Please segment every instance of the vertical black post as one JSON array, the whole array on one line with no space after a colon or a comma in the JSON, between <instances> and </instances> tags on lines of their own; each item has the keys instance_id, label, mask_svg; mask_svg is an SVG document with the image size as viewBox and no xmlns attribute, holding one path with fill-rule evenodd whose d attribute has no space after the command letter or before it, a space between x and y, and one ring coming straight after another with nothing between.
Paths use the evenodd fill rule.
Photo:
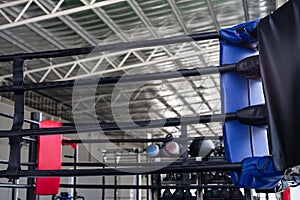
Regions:
<instances>
[{"instance_id":1,"label":"vertical black post","mask_svg":"<svg viewBox=\"0 0 300 200\"><path fill-rule=\"evenodd\" d=\"M151 185L160 186L161 186L161 182L160 178L161 174L151 174ZM159 188L160 189L156 188L151 188L152 194L152 200L157 200L161 199L161 189Z\"/></svg>"},{"instance_id":2,"label":"vertical black post","mask_svg":"<svg viewBox=\"0 0 300 200\"><path fill-rule=\"evenodd\" d=\"M244 189L245 196L245 200L252 200L252 194L251 189Z\"/></svg>"},{"instance_id":3,"label":"vertical black post","mask_svg":"<svg viewBox=\"0 0 300 200\"><path fill-rule=\"evenodd\" d=\"M105 200L105 187L104 188L103 186L102 193L102 200ZM103 161L104 164L106 164L105 160L106 154L106 153L102 151ZM105 182L105 176L102 176L102 185L105 186L106 183ZM103 170L105 167L105 165L103 165Z\"/></svg>"},{"instance_id":4,"label":"vertical black post","mask_svg":"<svg viewBox=\"0 0 300 200\"><path fill-rule=\"evenodd\" d=\"M203 191L202 193L203 189L197 189L196 196L197 194L197 200L203 200ZM202 173L198 172L200 173L197 173L197 180L198 178L197 183L198 185L202 185Z\"/></svg>"},{"instance_id":5,"label":"vertical black post","mask_svg":"<svg viewBox=\"0 0 300 200\"><path fill-rule=\"evenodd\" d=\"M73 199L76 199L77 197L77 193L76 189L78 188L76 188L77 182L77 178L75 175L73 178L73 186L74 184L73 193ZM74 170L78 169L77 168L77 150L78 146L76 146L76 148L74 150Z\"/></svg>"},{"instance_id":6,"label":"vertical black post","mask_svg":"<svg viewBox=\"0 0 300 200\"><path fill-rule=\"evenodd\" d=\"M18 196L18 193L17 188L12 188L12 196L11 194L12 200L17 200ZM14 184L18 184L19 183L18 179L13 179L12 183Z\"/></svg>"},{"instance_id":7,"label":"vertical black post","mask_svg":"<svg viewBox=\"0 0 300 200\"><path fill-rule=\"evenodd\" d=\"M28 162L31 162L36 163L37 161L37 136L31 136L29 137L35 140L35 142L31 141L29 144L28 158ZM28 188L26 192L26 199L29 200L35 200L36 198L35 191L33 187L29 188ZM39 123L42 119L42 113L36 112L32 112L31 115L31 119L35 121L39 121ZM27 184L29 185L33 185L35 183L35 179L33 178L28 178L27 180ZM31 124L30 127L31 129L35 129L39 128L38 125L34 124ZM28 170L34 170L37 168L34 166L30 166L29 165Z\"/></svg>"},{"instance_id":8,"label":"vertical black post","mask_svg":"<svg viewBox=\"0 0 300 200\"><path fill-rule=\"evenodd\" d=\"M156 174L155 176L155 180L157 185L161 186L161 174ZM157 191L157 195L156 200L161 198L162 193L161 195L161 189L158 189Z\"/></svg>"},{"instance_id":9,"label":"vertical black post","mask_svg":"<svg viewBox=\"0 0 300 200\"><path fill-rule=\"evenodd\" d=\"M136 200L139 200L139 190L140 189L136 188ZM136 186L139 186L139 175L136 175Z\"/></svg>"},{"instance_id":10,"label":"vertical black post","mask_svg":"<svg viewBox=\"0 0 300 200\"><path fill-rule=\"evenodd\" d=\"M138 164L140 163L140 154L138 150L138 153L136 155L136 162L138 168ZM140 175L136 175L136 185L139 186L140 179ZM140 196L138 187L136 190L136 199L139 200L140 197L138 196Z\"/></svg>"},{"instance_id":11,"label":"vertical black post","mask_svg":"<svg viewBox=\"0 0 300 200\"><path fill-rule=\"evenodd\" d=\"M187 124L182 124L181 127L181 135L180 137L184 139L181 145L182 145L182 150L183 152L182 157L182 161L184 166L188 166L189 164L188 153L187 136ZM190 185L189 175L188 173L184 173L183 176L183 184L185 187Z\"/></svg>"},{"instance_id":12,"label":"vertical black post","mask_svg":"<svg viewBox=\"0 0 300 200\"><path fill-rule=\"evenodd\" d=\"M148 188L149 184L149 176L150 175L146 174L146 185ZM149 194L150 190L151 189L147 188L147 192L146 196L147 194L146 199L149 200L150 200L150 195Z\"/></svg>"},{"instance_id":13,"label":"vertical black post","mask_svg":"<svg viewBox=\"0 0 300 200\"><path fill-rule=\"evenodd\" d=\"M11 133L12 132L16 133L21 131L23 127L24 117L24 103L25 105L24 96L24 92L23 88L24 80L24 60L20 58L16 57L13 61L13 77L14 99L14 113L13 124L11 129ZM22 138L19 136L13 136L9 137L10 152L9 159L9 163L7 168L7 172L13 174L10 178L15 182L15 180L19 178L17 174L20 169L21 153L21 146L22 148L21 142ZM16 200L17 198L17 189L13 187L12 192L12 200Z\"/></svg>"},{"instance_id":14,"label":"vertical black post","mask_svg":"<svg viewBox=\"0 0 300 200\"><path fill-rule=\"evenodd\" d=\"M269 200L269 196L267 192L265 195L266 199L267 200Z\"/></svg>"},{"instance_id":15,"label":"vertical black post","mask_svg":"<svg viewBox=\"0 0 300 200\"><path fill-rule=\"evenodd\" d=\"M116 150L115 153L114 159L115 158L114 160L115 164L115 168L117 168L117 154L118 154ZM115 186L114 191L114 200L117 200L117 189ZM117 176L114 176L114 186L118 185L117 184Z\"/></svg>"},{"instance_id":16,"label":"vertical black post","mask_svg":"<svg viewBox=\"0 0 300 200\"><path fill-rule=\"evenodd\" d=\"M102 200L105 200L105 187L103 187L102 192ZM105 186L105 176L102 176L102 185ZM103 168L105 168L104 165Z\"/></svg>"},{"instance_id":17,"label":"vertical black post","mask_svg":"<svg viewBox=\"0 0 300 200\"><path fill-rule=\"evenodd\" d=\"M158 191L152 188L151 189L151 198L155 200L157 199L155 196L155 195L157 192ZM156 184L158 183L154 182L155 178L155 176L158 176L154 174L155 175L151 174L150 177L151 175L151 179L150 182L151 180L151 185L158 185Z\"/></svg>"},{"instance_id":18,"label":"vertical black post","mask_svg":"<svg viewBox=\"0 0 300 200\"><path fill-rule=\"evenodd\" d=\"M147 192L147 200L153 199L153 196L150 195L155 191L153 189L149 189L148 187ZM149 174L149 176L147 173L146 178L146 185L149 186L150 184L153 185L151 181L152 179L152 175ZM152 138L152 134L148 133L147 135L147 139L151 139ZM151 161L149 157L147 155L146 160L147 158L147 163L151 163L149 162ZM148 141L147 146L151 145L150 141L149 143Z\"/></svg>"}]
</instances>

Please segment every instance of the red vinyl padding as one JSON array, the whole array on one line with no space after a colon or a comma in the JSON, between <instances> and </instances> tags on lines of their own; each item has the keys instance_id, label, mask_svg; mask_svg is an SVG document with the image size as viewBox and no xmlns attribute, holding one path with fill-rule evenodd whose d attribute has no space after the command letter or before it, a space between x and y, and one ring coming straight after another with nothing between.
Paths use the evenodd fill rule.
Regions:
<instances>
[{"instance_id":1,"label":"red vinyl padding","mask_svg":"<svg viewBox=\"0 0 300 200\"><path fill-rule=\"evenodd\" d=\"M66 146L70 146L71 147L75 150L77 149L77 143L66 143L62 142L62 145ZM61 139L66 140L72 140L69 138L64 137Z\"/></svg>"},{"instance_id":2,"label":"red vinyl padding","mask_svg":"<svg viewBox=\"0 0 300 200\"><path fill-rule=\"evenodd\" d=\"M289 187L282 193L283 199L284 200L291 200L290 191L290 187Z\"/></svg>"},{"instance_id":3,"label":"red vinyl padding","mask_svg":"<svg viewBox=\"0 0 300 200\"><path fill-rule=\"evenodd\" d=\"M45 136L38 136L38 160L37 170L60 170L62 161L62 135L49 135ZM47 195L58 194L60 183L60 177L37 177L36 180L36 192L35 190L36 195ZM63 123L50 120L41 121L39 128L57 128L62 126Z\"/></svg>"}]
</instances>

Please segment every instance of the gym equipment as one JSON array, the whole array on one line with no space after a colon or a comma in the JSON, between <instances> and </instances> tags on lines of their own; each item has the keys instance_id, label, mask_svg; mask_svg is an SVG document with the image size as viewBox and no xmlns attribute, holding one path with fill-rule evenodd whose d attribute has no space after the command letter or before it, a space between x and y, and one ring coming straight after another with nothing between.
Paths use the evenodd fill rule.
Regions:
<instances>
[{"instance_id":1,"label":"gym equipment","mask_svg":"<svg viewBox=\"0 0 300 200\"><path fill-rule=\"evenodd\" d=\"M167 140L171 140L164 143L160 148L157 144L152 144L147 147L147 155L150 157L155 157L159 156L162 157L179 156L181 152L181 145L174 141L171 141L174 139L172 135L168 134L166 137Z\"/></svg>"},{"instance_id":2,"label":"gym equipment","mask_svg":"<svg viewBox=\"0 0 300 200\"><path fill-rule=\"evenodd\" d=\"M215 180L220 181L225 181L224 173L220 172L216 172L214 178Z\"/></svg>"},{"instance_id":3,"label":"gym equipment","mask_svg":"<svg viewBox=\"0 0 300 200\"><path fill-rule=\"evenodd\" d=\"M213 144L212 140L195 140L190 144L189 148L189 152L192 157L202 157L202 159L204 159L206 158L214 151L215 147L214 142Z\"/></svg>"},{"instance_id":4,"label":"gym equipment","mask_svg":"<svg viewBox=\"0 0 300 200\"><path fill-rule=\"evenodd\" d=\"M214 156L224 157L225 159L225 149L223 145L221 144L217 145L219 144L217 144L214 150Z\"/></svg>"},{"instance_id":5,"label":"gym equipment","mask_svg":"<svg viewBox=\"0 0 300 200\"><path fill-rule=\"evenodd\" d=\"M203 184L207 184L211 182L214 178L214 176L210 173L204 173L201 175Z\"/></svg>"},{"instance_id":6,"label":"gym equipment","mask_svg":"<svg viewBox=\"0 0 300 200\"><path fill-rule=\"evenodd\" d=\"M196 174L192 173L190 180L191 183L196 183L197 182L197 178L198 178Z\"/></svg>"},{"instance_id":7,"label":"gym equipment","mask_svg":"<svg viewBox=\"0 0 300 200\"><path fill-rule=\"evenodd\" d=\"M167 174L165 178L164 177L163 181L174 181L174 174Z\"/></svg>"},{"instance_id":8,"label":"gym equipment","mask_svg":"<svg viewBox=\"0 0 300 200\"><path fill-rule=\"evenodd\" d=\"M227 183L232 183L232 180L229 174L230 173L225 173L224 176L224 181Z\"/></svg>"},{"instance_id":9,"label":"gym equipment","mask_svg":"<svg viewBox=\"0 0 300 200\"><path fill-rule=\"evenodd\" d=\"M231 200L231 194L229 190L230 189L222 188L218 196L218 198L222 198L224 200Z\"/></svg>"},{"instance_id":10,"label":"gym equipment","mask_svg":"<svg viewBox=\"0 0 300 200\"><path fill-rule=\"evenodd\" d=\"M230 189L231 197L234 198L243 198L244 197L241 191L239 190L241 189L235 188L234 189Z\"/></svg>"},{"instance_id":11,"label":"gym equipment","mask_svg":"<svg viewBox=\"0 0 300 200\"><path fill-rule=\"evenodd\" d=\"M72 194L70 194L67 192L62 192L61 191L60 196L56 197L55 200L72 200L73 199L71 195Z\"/></svg>"},{"instance_id":12,"label":"gym equipment","mask_svg":"<svg viewBox=\"0 0 300 200\"><path fill-rule=\"evenodd\" d=\"M182 181L183 177L183 174L177 173L175 173L174 176L174 180L177 181Z\"/></svg>"},{"instance_id":13,"label":"gym equipment","mask_svg":"<svg viewBox=\"0 0 300 200\"><path fill-rule=\"evenodd\" d=\"M214 192L213 194L212 190L206 190L204 194L205 194L206 199L213 198L214 196Z\"/></svg>"},{"instance_id":14,"label":"gym equipment","mask_svg":"<svg viewBox=\"0 0 300 200\"><path fill-rule=\"evenodd\" d=\"M163 147L166 153L172 156L177 156L181 154L181 147L179 143L178 145L178 143L174 141L169 141L171 142L167 142L164 147Z\"/></svg>"},{"instance_id":15,"label":"gym equipment","mask_svg":"<svg viewBox=\"0 0 300 200\"><path fill-rule=\"evenodd\" d=\"M299 105L299 63L299 53L300 39L299 41L300 27L298 21L300 8L299 1L295 0L291 0L284 4L280 9L261 19L258 28L258 33L260 49L259 51L261 56L260 66L264 87L264 91L266 98L266 103L268 108L269 126L270 136L270 142L272 147L272 154L275 166L278 171L282 171L286 169L300 164L300 160L299 149L299 116L300 112Z\"/></svg>"},{"instance_id":16,"label":"gym equipment","mask_svg":"<svg viewBox=\"0 0 300 200\"><path fill-rule=\"evenodd\" d=\"M160 149L158 145L156 144L152 144L148 146L146 150L148 156L151 157L157 157L159 154Z\"/></svg>"},{"instance_id":17,"label":"gym equipment","mask_svg":"<svg viewBox=\"0 0 300 200\"><path fill-rule=\"evenodd\" d=\"M184 190L183 195L184 198L191 198L192 196L192 192L191 194L190 190Z\"/></svg>"},{"instance_id":18,"label":"gym equipment","mask_svg":"<svg viewBox=\"0 0 300 200\"><path fill-rule=\"evenodd\" d=\"M204 191L206 192L204 193L206 198L208 199L217 198L219 196L220 192L220 190L218 189L209 189Z\"/></svg>"},{"instance_id":19,"label":"gym equipment","mask_svg":"<svg viewBox=\"0 0 300 200\"><path fill-rule=\"evenodd\" d=\"M170 154L165 148L165 146L163 146L160 150L160 155L159 153L160 157L166 157L167 158L177 156L177 155Z\"/></svg>"},{"instance_id":20,"label":"gym equipment","mask_svg":"<svg viewBox=\"0 0 300 200\"><path fill-rule=\"evenodd\" d=\"M184 194L182 189L176 189L172 196L174 199L182 199Z\"/></svg>"},{"instance_id":21,"label":"gym equipment","mask_svg":"<svg viewBox=\"0 0 300 200\"><path fill-rule=\"evenodd\" d=\"M171 193L170 189L166 189L163 193L162 197L165 198L171 198L172 197L172 193Z\"/></svg>"},{"instance_id":22,"label":"gym equipment","mask_svg":"<svg viewBox=\"0 0 300 200\"><path fill-rule=\"evenodd\" d=\"M50 136L38 136L38 157L37 170L60 170L62 161L62 135L52 135ZM38 177L36 180L36 186L35 195L44 195L57 194L59 189L60 181L59 177L44 178ZM46 128L61 127L61 122L58 122L50 120L40 121L40 128Z\"/></svg>"}]
</instances>

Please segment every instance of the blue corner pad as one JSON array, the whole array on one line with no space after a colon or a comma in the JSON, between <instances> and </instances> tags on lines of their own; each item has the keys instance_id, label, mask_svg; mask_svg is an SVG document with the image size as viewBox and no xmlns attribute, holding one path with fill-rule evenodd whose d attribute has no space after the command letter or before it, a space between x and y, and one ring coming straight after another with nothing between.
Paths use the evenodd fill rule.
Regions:
<instances>
[{"instance_id":1,"label":"blue corner pad","mask_svg":"<svg viewBox=\"0 0 300 200\"><path fill-rule=\"evenodd\" d=\"M239 173L238 181L234 183L236 186L245 188L264 189L274 189L282 179L284 173L281 171L276 171L273 160L271 156L265 156L257 157L259 156L255 157L251 157L245 158L242 162L242 170L240 174Z\"/></svg>"},{"instance_id":2,"label":"blue corner pad","mask_svg":"<svg viewBox=\"0 0 300 200\"><path fill-rule=\"evenodd\" d=\"M232 44L238 44L246 41L250 43L257 43L257 38L252 36L257 34L255 32L253 35L253 31L256 31L256 27L259 21L259 19L257 19L255 20L239 24L230 28L222 29L219 31L220 33L221 40L225 41Z\"/></svg>"}]
</instances>

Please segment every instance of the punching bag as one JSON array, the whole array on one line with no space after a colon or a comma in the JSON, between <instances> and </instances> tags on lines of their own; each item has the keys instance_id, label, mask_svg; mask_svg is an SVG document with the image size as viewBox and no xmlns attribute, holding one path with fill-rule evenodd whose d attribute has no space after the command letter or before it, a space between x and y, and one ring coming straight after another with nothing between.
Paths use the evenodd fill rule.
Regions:
<instances>
[{"instance_id":1,"label":"punching bag","mask_svg":"<svg viewBox=\"0 0 300 200\"><path fill-rule=\"evenodd\" d=\"M300 50L300 0L291 0L271 14L260 20L258 28L258 34L260 61L260 68L268 114L270 138L271 138L272 154L276 169L280 171L300 164L299 144L300 138L299 129L300 131L300 78L300 58L299 54Z\"/></svg>"}]
</instances>

